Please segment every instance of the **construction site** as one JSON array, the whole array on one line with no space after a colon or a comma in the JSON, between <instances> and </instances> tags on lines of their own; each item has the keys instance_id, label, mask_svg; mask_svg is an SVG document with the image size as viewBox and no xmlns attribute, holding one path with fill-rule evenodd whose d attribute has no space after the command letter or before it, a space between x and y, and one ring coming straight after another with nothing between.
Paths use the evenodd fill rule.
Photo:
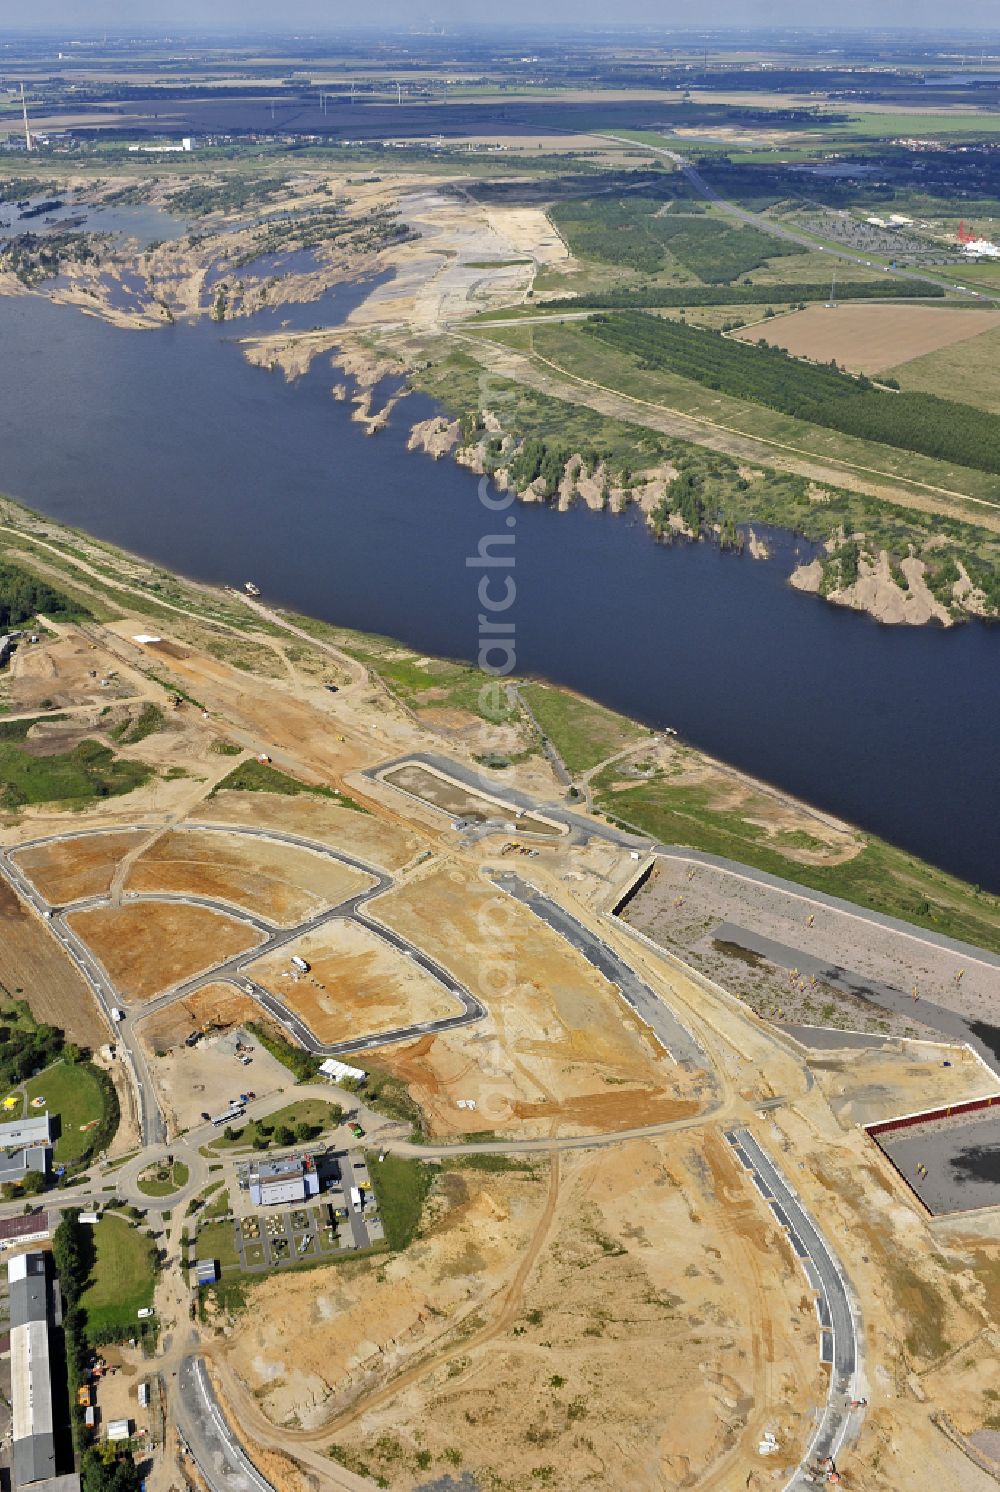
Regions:
<instances>
[{"instance_id":1,"label":"construction site","mask_svg":"<svg viewBox=\"0 0 1000 1492\"><path fill-rule=\"evenodd\" d=\"M47 734L98 735L118 758L151 769L126 791L77 805L33 804L2 816L2 982L27 993L33 1013L111 1055L123 1102L118 1146L79 1187L83 1199L111 1190L151 1211L174 1259L156 1287L169 1444L151 1479L166 1492L183 1439L213 1464L188 1360L175 1344L185 1325L234 1442L274 1488L397 1486L410 1492L449 1477L477 1487L764 1488L797 1476L892 1492L900 1485L981 1492L997 1371L989 1348L1000 1276L993 1069L976 1048L973 1027L989 1014L991 966L970 952L889 928L792 886L646 846L578 805L538 753L501 773L482 768L456 727L403 708L349 652L321 638L300 670L280 612L260 640L285 662L247 691L244 670L200 646L196 606L172 628L136 609L114 624L58 624L31 655L26 692L46 653L86 651L120 678L128 719L155 703L154 729L132 744L109 733L83 668ZM380 1198L362 1209L366 1232L287 1211L273 1227L240 1184L241 1167L283 1182L293 1156L330 1150L354 1154ZM735 784L761 820L789 833L799 810L751 781ZM800 854L835 864L858 852L854 831L829 821ZM841 988L807 972L807 953L827 975L857 976ZM331 694L314 664L318 656L345 681ZM941 1013L965 1023L969 1040L940 1028ZM905 995L906 1009L888 1010L882 987ZM16 713L22 663L5 683ZM686 773L716 771L691 752Z\"/></svg>"}]
</instances>

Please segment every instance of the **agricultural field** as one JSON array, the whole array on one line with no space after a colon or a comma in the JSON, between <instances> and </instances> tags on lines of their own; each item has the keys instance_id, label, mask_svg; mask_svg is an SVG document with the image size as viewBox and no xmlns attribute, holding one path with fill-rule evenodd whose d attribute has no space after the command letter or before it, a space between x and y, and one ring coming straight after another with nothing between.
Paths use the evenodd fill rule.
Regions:
<instances>
[{"instance_id":1,"label":"agricultural field","mask_svg":"<svg viewBox=\"0 0 1000 1492\"><path fill-rule=\"evenodd\" d=\"M733 335L744 341L763 339L771 346L781 348L792 355L819 363L834 362L854 373L881 374L907 362L1000 330L1000 312L938 306L850 304L833 307L818 305L778 317ZM963 396L948 382L924 390L953 400ZM975 348L969 354L976 360Z\"/></svg>"},{"instance_id":2,"label":"agricultural field","mask_svg":"<svg viewBox=\"0 0 1000 1492\"><path fill-rule=\"evenodd\" d=\"M255 946L261 936L250 926L204 907L170 903L126 903L119 906L107 906L77 912L69 918L74 929L102 963L127 1004L135 1004Z\"/></svg>"},{"instance_id":3,"label":"agricultural field","mask_svg":"<svg viewBox=\"0 0 1000 1492\"><path fill-rule=\"evenodd\" d=\"M106 1023L88 986L48 929L24 905L6 882L0 882L0 989L27 1000L35 1021L62 1029L67 1039L85 1048L96 1049L107 1037Z\"/></svg>"},{"instance_id":4,"label":"agricultural field","mask_svg":"<svg viewBox=\"0 0 1000 1492\"><path fill-rule=\"evenodd\" d=\"M888 370L903 388L941 394L988 411L994 415L1000 414L1000 329L985 331L974 337L899 363Z\"/></svg>"}]
</instances>

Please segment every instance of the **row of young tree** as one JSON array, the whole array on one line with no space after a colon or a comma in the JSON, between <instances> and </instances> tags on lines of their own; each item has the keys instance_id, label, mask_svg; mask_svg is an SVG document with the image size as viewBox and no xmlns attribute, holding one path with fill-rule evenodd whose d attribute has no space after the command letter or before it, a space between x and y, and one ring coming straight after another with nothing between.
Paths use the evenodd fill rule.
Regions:
<instances>
[{"instance_id":1,"label":"row of young tree","mask_svg":"<svg viewBox=\"0 0 1000 1492\"><path fill-rule=\"evenodd\" d=\"M642 286L627 289L616 287L602 292L596 291L544 301L546 308L575 309L609 309L674 308L716 305L785 305L828 300L831 294L831 283L797 283L760 285L742 282L737 285L680 287ZM942 299L945 293L942 286L891 279L884 282L877 280L844 282L836 286L836 300L879 299Z\"/></svg>"},{"instance_id":2,"label":"row of young tree","mask_svg":"<svg viewBox=\"0 0 1000 1492\"><path fill-rule=\"evenodd\" d=\"M70 1209L65 1213L53 1236L52 1247L53 1262L65 1303L63 1318L72 1437L79 1460L83 1492L140 1492L140 1475L130 1451L113 1444L85 1445L84 1409L80 1404L78 1391L83 1382L91 1344L87 1337L85 1312L81 1306L81 1299L96 1260L92 1228L80 1223L78 1210Z\"/></svg>"},{"instance_id":3,"label":"row of young tree","mask_svg":"<svg viewBox=\"0 0 1000 1492\"><path fill-rule=\"evenodd\" d=\"M992 473L1000 473L1000 444L995 417L983 410L923 393L894 391L875 387L869 379L846 374L834 364L820 365L794 358L780 348L744 343L713 332L631 311L609 316L596 316L585 324L587 331L606 345L634 357L643 368L674 373L735 398L747 400L845 434Z\"/></svg>"}]
</instances>

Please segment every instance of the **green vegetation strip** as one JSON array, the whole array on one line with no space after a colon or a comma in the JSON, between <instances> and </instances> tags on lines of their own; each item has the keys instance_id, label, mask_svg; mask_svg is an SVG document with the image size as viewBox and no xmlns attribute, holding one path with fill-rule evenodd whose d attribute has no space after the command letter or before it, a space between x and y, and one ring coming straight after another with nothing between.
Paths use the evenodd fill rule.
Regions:
<instances>
[{"instance_id":1,"label":"green vegetation strip","mask_svg":"<svg viewBox=\"0 0 1000 1492\"><path fill-rule=\"evenodd\" d=\"M368 1155L369 1166L387 1241L393 1250L405 1249L416 1236L424 1203L439 1168L420 1161L387 1154L381 1163L375 1155Z\"/></svg>"},{"instance_id":2,"label":"green vegetation strip","mask_svg":"<svg viewBox=\"0 0 1000 1492\"><path fill-rule=\"evenodd\" d=\"M613 768L601 773L594 783L598 804L609 817L667 844L681 845L718 855L995 952L1000 952L1000 898L971 886L874 837L867 837L863 850L852 859L837 865L811 865L792 860L768 843L765 830L734 812L712 807L706 788L674 785L662 775L624 789L612 788L616 775Z\"/></svg>"},{"instance_id":3,"label":"green vegetation strip","mask_svg":"<svg viewBox=\"0 0 1000 1492\"><path fill-rule=\"evenodd\" d=\"M0 634L16 629L41 613L55 621L79 620L88 617L88 612L64 594L27 570L5 560L0 562Z\"/></svg>"},{"instance_id":4,"label":"green vegetation strip","mask_svg":"<svg viewBox=\"0 0 1000 1492\"><path fill-rule=\"evenodd\" d=\"M831 300L830 283L748 284L681 287L639 286L627 289L611 287L606 292L590 291L578 295L546 300L533 308L518 308L523 314L553 310L671 308L723 305L727 306L785 304ZM877 280L838 283L835 288L835 300L940 299L945 295L944 286L889 278L884 282Z\"/></svg>"},{"instance_id":5,"label":"green vegetation strip","mask_svg":"<svg viewBox=\"0 0 1000 1492\"><path fill-rule=\"evenodd\" d=\"M365 809L346 794L321 784L307 784L278 770L271 765L254 760L249 760L240 764L217 784L209 796L213 797L222 791L266 792L288 796L307 794L329 799L339 806L367 814Z\"/></svg>"}]
</instances>

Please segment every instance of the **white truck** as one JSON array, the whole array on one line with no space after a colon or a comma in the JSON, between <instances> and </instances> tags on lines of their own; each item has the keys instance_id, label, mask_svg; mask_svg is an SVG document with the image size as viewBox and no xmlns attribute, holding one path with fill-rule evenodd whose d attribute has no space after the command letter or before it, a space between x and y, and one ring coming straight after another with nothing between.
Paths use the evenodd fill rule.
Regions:
<instances>
[{"instance_id":1,"label":"white truck","mask_svg":"<svg viewBox=\"0 0 1000 1492\"><path fill-rule=\"evenodd\" d=\"M111 1010L111 1017L114 1023L118 1024L124 1021L125 1017L125 1014L123 1010L117 1007L113 1007Z\"/></svg>"}]
</instances>

